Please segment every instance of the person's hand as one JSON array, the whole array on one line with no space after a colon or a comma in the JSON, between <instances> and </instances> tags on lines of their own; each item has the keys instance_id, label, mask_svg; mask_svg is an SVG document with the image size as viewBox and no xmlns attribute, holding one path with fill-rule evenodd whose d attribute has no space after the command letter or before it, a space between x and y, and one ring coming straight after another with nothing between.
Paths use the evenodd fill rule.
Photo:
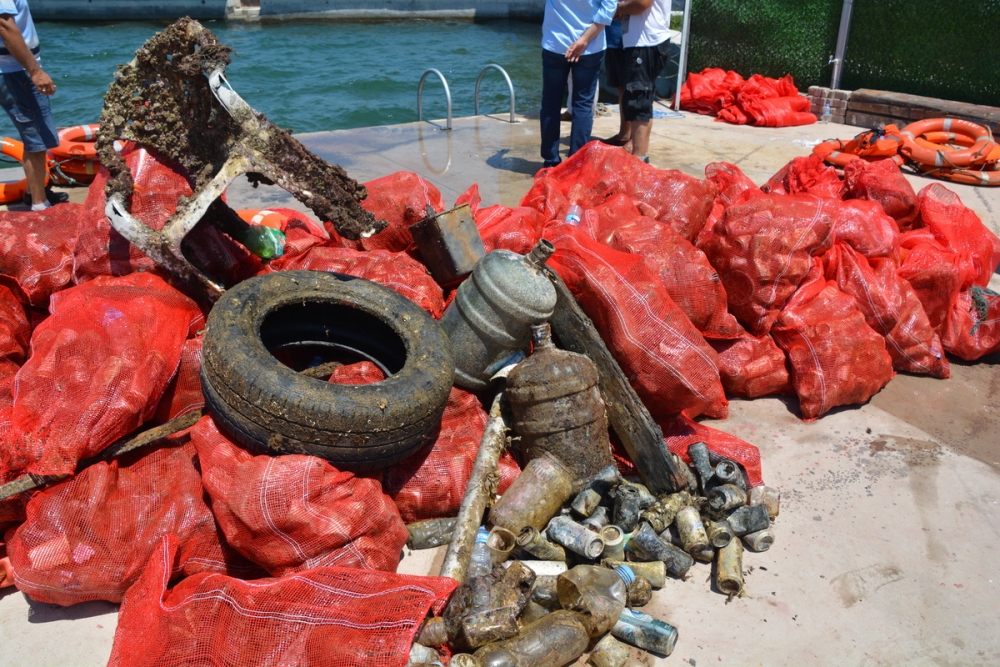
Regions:
<instances>
[{"instance_id":1,"label":"person's hand","mask_svg":"<svg viewBox=\"0 0 1000 667\"><path fill-rule=\"evenodd\" d=\"M565 55L568 62L577 62L587 47L587 43L578 39L572 43Z\"/></svg>"},{"instance_id":2,"label":"person's hand","mask_svg":"<svg viewBox=\"0 0 1000 667\"><path fill-rule=\"evenodd\" d=\"M40 68L32 74L31 77L32 82L41 94L49 96L53 95L56 91L56 86L48 74Z\"/></svg>"}]
</instances>

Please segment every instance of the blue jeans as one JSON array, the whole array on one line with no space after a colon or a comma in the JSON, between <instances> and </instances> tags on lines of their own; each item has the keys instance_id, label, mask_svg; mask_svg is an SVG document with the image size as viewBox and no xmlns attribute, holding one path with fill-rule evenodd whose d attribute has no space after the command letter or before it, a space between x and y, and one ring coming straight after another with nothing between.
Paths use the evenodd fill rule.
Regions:
<instances>
[{"instance_id":1,"label":"blue jeans","mask_svg":"<svg viewBox=\"0 0 1000 667\"><path fill-rule=\"evenodd\" d=\"M573 92L569 107L572 118L569 155L573 154L589 141L593 125L593 105L603 56L603 52L581 56L575 64L567 61L564 55L542 49L543 76L540 121L541 145L541 156L546 167L554 166L559 163L560 118L563 96L565 95L568 76L572 75Z\"/></svg>"},{"instance_id":2,"label":"blue jeans","mask_svg":"<svg viewBox=\"0 0 1000 667\"><path fill-rule=\"evenodd\" d=\"M41 152L49 148L58 147L60 143L51 111L48 97L38 92L27 73L23 71L3 73L0 85L0 105L5 109L20 135L26 152Z\"/></svg>"}]
</instances>

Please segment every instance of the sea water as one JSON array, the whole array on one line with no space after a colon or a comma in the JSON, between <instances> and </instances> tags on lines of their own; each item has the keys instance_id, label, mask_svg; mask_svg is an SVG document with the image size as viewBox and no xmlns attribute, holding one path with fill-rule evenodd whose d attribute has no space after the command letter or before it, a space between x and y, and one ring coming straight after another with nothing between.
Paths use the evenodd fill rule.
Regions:
<instances>
[{"instance_id":1,"label":"sea water","mask_svg":"<svg viewBox=\"0 0 1000 667\"><path fill-rule=\"evenodd\" d=\"M222 42L236 50L226 75L233 88L252 106L280 126L299 133L412 122L417 120L417 87L424 70L436 68L446 77L451 91L454 117L473 116L475 83L486 64L497 63L507 71L515 87L517 113L534 113L540 106L541 76L541 26L537 23L503 20L485 22L410 19L398 21L308 21L255 23L214 21L204 23ZM98 122L105 93L118 65L130 62L136 49L168 24L155 22L89 23L38 22L43 66L59 87L51 103L59 127ZM509 92L501 74L492 70L485 75L480 90L480 112L501 115L509 112ZM423 87L424 119L440 119L446 117L446 99L440 79L430 74ZM14 134L14 127L0 113L0 134Z\"/></svg>"}]
</instances>

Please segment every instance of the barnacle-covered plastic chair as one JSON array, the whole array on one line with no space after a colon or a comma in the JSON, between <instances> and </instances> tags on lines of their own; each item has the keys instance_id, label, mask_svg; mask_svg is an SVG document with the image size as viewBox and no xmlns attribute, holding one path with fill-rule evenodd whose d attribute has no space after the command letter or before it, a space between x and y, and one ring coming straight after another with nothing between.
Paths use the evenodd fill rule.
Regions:
<instances>
[{"instance_id":1,"label":"barnacle-covered plastic chair","mask_svg":"<svg viewBox=\"0 0 1000 667\"><path fill-rule=\"evenodd\" d=\"M386 226L358 204L368 195L364 186L351 179L341 167L329 164L308 151L303 145L250 106L230 86L224 75L232 51L196 20L184 18L152 37L138 50L130 63L120 66L105 98L97 145L102 164L112 173L106 187L107 203L105 211L113 227L139 249L178 278L205 290L213 302L223 291L222 286L191 263L180 250L183 239L203 219L245 244L254 236L243 221L220 198L232 181L244 173L253 184L277 184L308 207L322 220L329 220L340 235L353 240L379 232ZM115 143L119 140L132 140L181 166L192 183L193 197L181 197L175 212L158 231L150 228L129 212L134 180Z\"/></svg>"}]
</instances>

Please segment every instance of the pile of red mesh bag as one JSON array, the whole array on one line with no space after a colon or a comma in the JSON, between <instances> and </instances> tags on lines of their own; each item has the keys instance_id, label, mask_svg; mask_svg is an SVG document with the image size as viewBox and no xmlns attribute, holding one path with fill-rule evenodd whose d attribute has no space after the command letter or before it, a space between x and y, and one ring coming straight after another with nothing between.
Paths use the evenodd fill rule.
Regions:
<instances>
[{"instance_id":1,"label":"pile of red mesh bag","mask_svg":"<svg viewBox=\"0 0 1000 667\"><path fill-rule=\"evenodd\" d=\"M748 124L771 127L791 126L815 123L817 119L815 115L809 112L810 104L809 98L800 95L791 75L775 79L756 74L745 80L738 73L717 68L707 68L701 72L688 75L681 89L681 108L701 114L717 116L718 120L736 124Z\"/></svg>"},{"instance_id":2,"label":"pile of red mesh bag","mask_svg":"<svg viewBox=\"0 0 1000 667\"><path fill-rule=\"evenodd\" d=\"M13 387L14 377L27 356L30 333L30 322L24 309L15 297L14 293L7 287L0 285L0 410L10 407L13 401Z\"/></svg>"}]
</instances>

